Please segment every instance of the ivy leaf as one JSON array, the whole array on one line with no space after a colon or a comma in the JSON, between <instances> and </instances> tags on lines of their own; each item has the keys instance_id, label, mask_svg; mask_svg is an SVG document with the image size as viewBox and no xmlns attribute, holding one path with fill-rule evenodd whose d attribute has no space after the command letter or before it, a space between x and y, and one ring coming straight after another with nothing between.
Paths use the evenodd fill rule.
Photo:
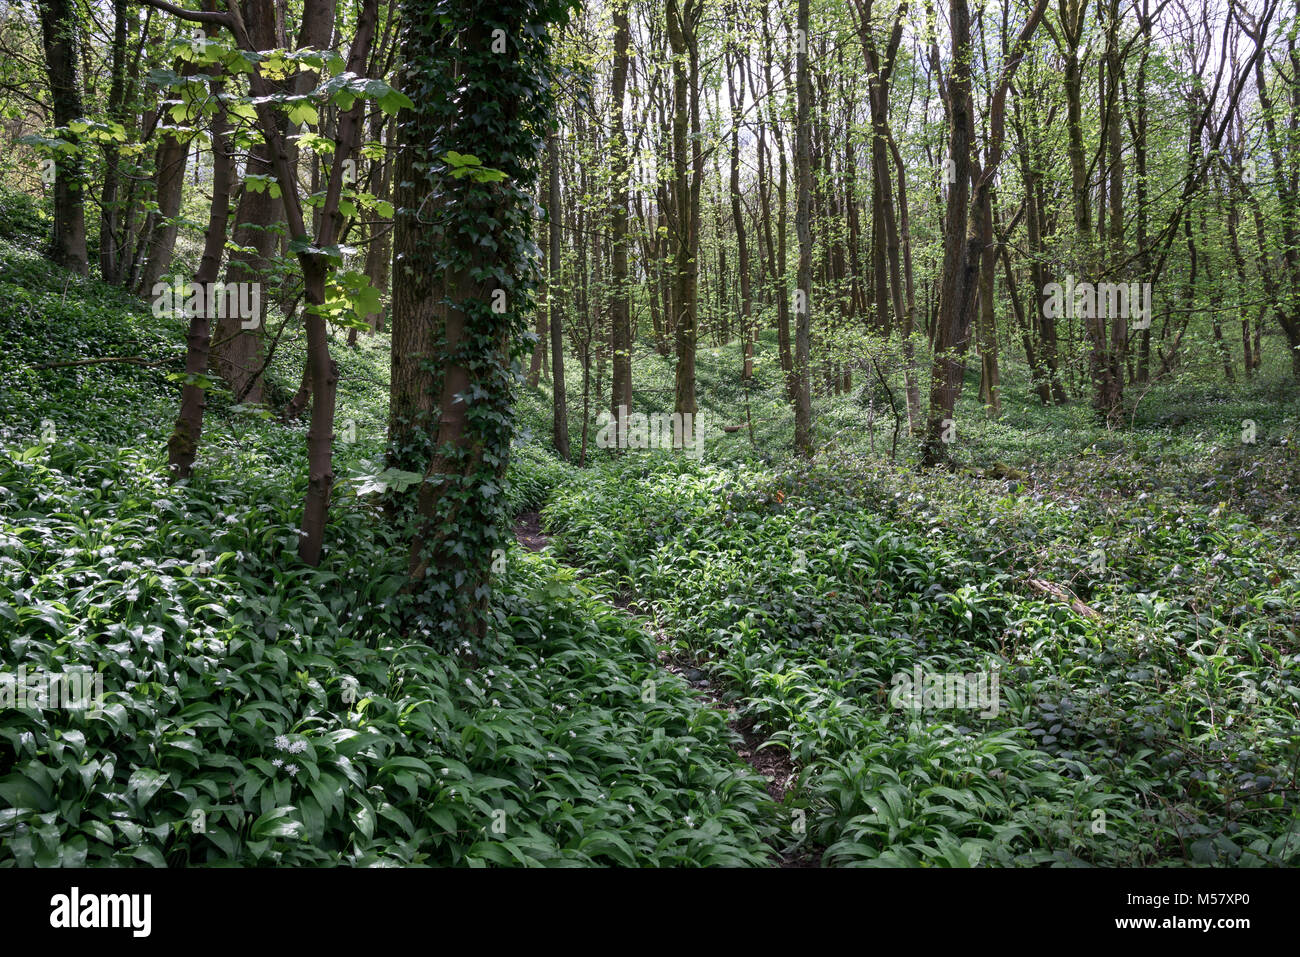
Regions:
<instances>
[{"instance_id":1,"label":"ivy leaf","mask_svg":"<svg viewBox=\"0 0 1300 957\"><path fill-rule=\"evenodd\" d=\"M414 109L414 103L404 94L394 89L389 88L388 92L381 96L377 101L382 111L387 115L394 115L401 109Z\"/></svg>"},{"instance_id":2,"label":"ivy leaf","mask_svg":"<svg viewBox=\"0 0 1300 957\"><path fill-rule=\"evenodd\" d=\"M360 476L360 480L357 487L357 495L379 494L390 490L399 493L422 481L423 476L418 473L393 468L389 468L376 474Z\"/></svg>"}]
</instances>

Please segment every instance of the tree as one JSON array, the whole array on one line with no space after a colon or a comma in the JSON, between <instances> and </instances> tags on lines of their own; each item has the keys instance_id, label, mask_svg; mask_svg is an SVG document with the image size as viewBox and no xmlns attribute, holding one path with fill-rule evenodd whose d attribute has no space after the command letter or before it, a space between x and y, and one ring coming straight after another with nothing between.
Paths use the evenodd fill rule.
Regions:
<instances>
[{"instance_id":1,"label":"tree","mask_svg":"<svg viewBox=\"0 0 1300 957\"><path fill-rule=\"evenodd\" d=\"M813 452L809 363L812 283L812 245L811 222L812 200L812 168L810 119L812 95L808 58L809 0L799 0L797 17L797 98L796 141L797 216L796 220L799 248L794 369L796 388L794 400L795 430L795 444L799 453L809 458Z\"/></svg>"},{"instance_id":2,"label":"tree","mask_svg":"<svg viewBox=\"0 0 1300 957\"><path fill-rule=\"evenodd\" d=\"M1283 244L1280 259L1284 284L1274 302L1273 312L1286 340L1293 377L1300 381L1300 146L1295 132L1300 126L1300 85L1296 71L1300 64L1300 55L1294 22L1287 36L1286 58L1291 74L1281 103L1276 102L1266 71L1263 49L1269 19L1266 13L1257 24L1249 24L1245 10L1234 11L1248 36L1256 40L1256 52L1253 61L1253 75L1263 117L1272 185L1278 196L1278 224ZM1278 78L1284 75L1284 66L1267 60Z\"/></svg>"},{"instance_id":3,"label":"tree","mask_svg":"<svg viewBox=\"0 0 1300 957\"><path fill-rule=\"evenodd\" d=\"M68 146L56 150L54 164L54 225L51 256L54 262L84 276L88 274L84 203L85 181L83 159L80 152L80 138L71 127L82 118L83 113L77 69L78 47L78 31L72 0L39 0L38 4L47 69L53 104L53 119L57 134Z\"/></svg>"},{"instance_id":4,"label":"tree","mask_svg":"<svg viewBox=\"0 0 1300 957\"><path fill-rule=\"evenodd\" d=\"M275 175L268 144L261 140L248 153L245 179L235 218L235 228L225 276L226 283L257 282L271 275L272 259L278 249L282 233L283 203L276 191L261 184ZM211 356L211 367L227 384L239 402L262 403L264 385L261 373L264 362L262 339L267 303L262 302L260 314L246 321L238 317L223 317L217 320L216 343ZM275 11L267 4L242 0L243 16L256 50L271 49L284 45L277 31ZM320 16L320 12L309 7L304 13L304 27Z\"/></svg>"},{"instance_id":5,"label":"tree","mask_svg":"<svg viewBox=\"0 0 1300 957\"><path fill-rule=\"evenodd\" d=\"M211 331L207 309L194 309L189 318L185 375L180 408L168 445L169 467L172 481L188 480L191 476L202 432L207 389L204 374L208 367ZM210 135L213 158L212 197L202 257L194 281L201 288L217 280L226 240L234 162L229 149L229 125L225 106L220 100L225 87L219 67L213 66L211 70L212 113Z\"/></svg>"},{"instance_id":6,"label":"tree","mask_svg":"<svg viewBox=\"0 0 1300 957\"><path fill-rule=\"evenodd\" d=\"M1001 161L1005 127L1005 101L1012 79L1045 9L1046 0L1035 0L1018 37L1005 56L989 105L989 142L983 167L972 167L974 114L971 87L972 48L969 10L966 0L951 0L950 23L952 34L952 66L945 96L950 127L949 152L955 180L949 187L939 311L935 329L928 422L922 448L922 462L929 467L947 461L946 446L955 432L954 410L964 371L964 357L969 343L981 263L991 232L993 184Z\"/></svg>"},{"instance_id":7,"label":"tree","mask_svg":"<svg viewBox=\"0 0 1300 957\"><path fill-rule=\"evenodd\" d=\"M611 340L612 374L611 414L620 429L632 407L632 339L628 266L629 229L628 220L630 165L624 115L624 103L627 82L630 29L626 0L616 0L612 14L615 28L614 57L611 98L611 147L613 183L611 201L611 264L613 292L611 307ZM617 446L623 448L625 437L620 430ZM620 416L620 406L628 411Z\"/></svg>"},{"instance_id":8,"label":"tree","mask_svg":"<svg viewBox=\"0 0 1300 957\"><path fill-rule=\"evenodd\" d=\"M315 86L316 73L330 63L338 74L311 93L340 107L328 181L319 203L318 227L313 235L307 227L291 150L279 120L278 104L287 112L301 110L301 102L279 99L262 69L252 67L247 74L252 106L262 138L268 147L291 239L290 247L302 272L305 303L304 320L312 398L311 419L308 432L308 484L304 498L298 553L302 562L313 566L320 562L334 477L332 465L333 428L338 369L328 350L326 317L348 304L347 287L339 285L342 256L337 246L342 231L345 170L357 151L365 99L375 99L392 111L409 101L378 79L364 79L376 27L378 0L362 0L346 62L311 50L301 60L312 74L310 85ZM204 54L195 61L198 65L219 61L231 66L257 63L262 60L238 4L231 4L226 12L190 11L161 0L146 0L150 5L194 23L225 26L235 40L236 48L204 47ZM303 16L330 16L333 8L324 1L306 6ZM329 33L315 24L304 24L303 30L309 37ZM348 188L350 203L359 199L355 190Z\"/></svg>"},{"instance_id":9,"label":"tree","mask_svg":"<svg viewBox=\"0 0 1300 957\"><path fill-rule=\"evenodd\" d=\"M703 8L702 0L666 0L667 29L672 53L673 99L672 132L673 173L671 184L672 202L669 225L673 270L673 321L676 348L675 413L694 415L697 411L695 363L698 332L698 294L699 200L703 169L699 101L699 56L697 30Z\"/></svg>"},{"instance_id":10,"label":"tree","mask_svg":"<svg viewBox=\"0 0 1300 957\"><path fill-rule=\"evenodd\" d=\"M734 37L729 39L726 49L728 100L731 113L731 130L729 160L729 193L732 224L736 237L738 255L737 272L741 298L741 310L740 323L744 346L743 378L748 379L753 376L755 330L753 326L753 298L749 246L742 209L740 139L741 121L744 108L744 95L743 78L736 75L745 69L746 51ZM732 6L732 16L736 21L732 29L739 29L739 7Z\"/></svg>"},{"instance_id":11,"label":"tree","mask_svg":"<svg viewBox=\"0 0 1300 957\"><path fill-rule=\"evenodd\" d=\"M424 367L435 404L429 426L434 449L418 493L417 519L409 554L409 588L421 605L416 626L447 643L485 635L492 564L504 546L502 482L513 435L513 399L527 345L525 336L535 282L532 255L532 189L537 176L538 131L547 125L549 25L562 19L565 4L520 0L472 10L449 0L403 7L407 91L411 100L405 146L433 162L421 163L412 173L424 197L419 208L424 229L398 267L398 283L423 270L434 277L427 301L394 303L395 313L412 305L428 314L434 327L434 348Z\"/></svg>"},{"instance_id":12,"label":"tree","mask_svg":"<svg viewBox=\"0 0 1300 957\"><path fill-rule=\"evenodd\" d=\"M560 282L563 244L562 229L559 138L557 133L552 133L547 139L548 206L547 217L549 236L547 266L546 297L553 375L553 441L557 454L566 461L571 456L568 426L568 415L563 346L563 312L559 293L564 288Z\"/></svg>"}]
</instances>

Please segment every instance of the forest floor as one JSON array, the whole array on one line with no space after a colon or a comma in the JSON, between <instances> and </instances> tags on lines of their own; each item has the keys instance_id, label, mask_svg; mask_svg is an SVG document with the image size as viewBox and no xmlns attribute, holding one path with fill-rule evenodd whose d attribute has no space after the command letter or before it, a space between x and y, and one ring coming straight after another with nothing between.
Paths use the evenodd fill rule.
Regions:
<instances>
[{"instance_id":1,"label":"forest floor","mask_svg":"<svg viewBox=\"0 0 1300 957\"><path fill-rule=\"evenodd\" d=\"M0 864L254 864L1055 866L1300 863L1296 801L1300 738L1300 424L1296 390L1279 365L1229 389L1197 366L1147 391L1123 431L1100 427L1083 402L1041 409L1008 358L1003 416L989 422L966 383L952 471L918 473L907 440L892 463L880 398L867 386L816 400L818 456L797 461L772 340L762 339L754 382L741 382L739 344L699 349L700 405L716 425L754 421L755 435L715 429L702 457L589 449L581 468L549 450L550 390L523 390L507 494L519 541L494 589L495 626L482 646L414 630L403 586L406 534L373 491L383 468L389 344L383 335L332 346L341 369L338 419L357 440L337 447L338 480L323 563L311 569L296 562L297 523L306 482L304 422L286 424L212 390L195 480L168 484L164 448L176 410L178 363L47 366L81 359L178 355L184 329L116 289L59 274L34 252L41 226L0 208L0 669L36 673L92 668L105 685L102 709L0 709ZM671 393L672 363L639 348L634 361L637 406L652 412ZM287 335L269 375L274 392L297 385L302 345ZM582 372L569 365L571 408L581 409ZM1242 442L1244 420L1257 425L1258 441Z\"/></svg>"},{"instance_id":2,"label":"forest floor","mask_svg":"<svg viewBox=\"0 0 1300 957\"><path fill-rule=\"evenodd\" d=\"M639 597L615 600L613 606L627 613L656 643L659 649L658 659L662 668L691 686L696 697L705 705L725 714L728 726L735 734L730 743L737 756L748 764L766 783L768 793L776 804L781 804L796 784L797 771L784 747L778 744L774 747L746 721L737 716L736 708L725 703L721 692L698 666L701 662L681 661L672 651L673 642L650 618L638 615L636 610L641 603ZM514 533L519 544L532 552L549 547L550 537L541 530L540 514L535 511L528 511L516 516ZM818 849L798 847L781 858L782 867L816 867L819 859Z\"/></svg>"}]
</instances>

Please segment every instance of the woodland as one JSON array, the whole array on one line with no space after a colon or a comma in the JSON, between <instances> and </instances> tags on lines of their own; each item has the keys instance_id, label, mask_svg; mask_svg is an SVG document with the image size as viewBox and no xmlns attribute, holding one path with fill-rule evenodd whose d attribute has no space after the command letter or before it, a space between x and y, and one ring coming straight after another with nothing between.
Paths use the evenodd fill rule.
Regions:
<instances>
[{"instance_id":1,"label":"woodland","mask_svg":"<svg viewBox=\"0 0 1300 957\"><path fill-rule=\"evenodd\" d=\"M1251 867L1300 865L1300 0L0 0L0 866Z\"/></svg>"}]
</instances>

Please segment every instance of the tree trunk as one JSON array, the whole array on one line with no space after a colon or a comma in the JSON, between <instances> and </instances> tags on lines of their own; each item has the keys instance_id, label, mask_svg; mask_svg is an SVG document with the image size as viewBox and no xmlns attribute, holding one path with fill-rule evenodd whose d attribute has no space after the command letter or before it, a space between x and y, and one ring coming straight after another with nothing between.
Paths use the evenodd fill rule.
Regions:
<instances>
[{"instance_id":1,"label":"tree trunk","mask_svg":"<svg viewBox=\"0 0 1300 957\"><path fill-rule=\"evenodd\" d=\"M392 229L382 224L371 227L365 270L371 285L382 293L388 290L391 301L390 278L392 259ZM384 140L388 149L380 162L374 190L377 199L392 202L392 154L395 136L395 123L385 121L385 114L376 108L372 121L371 138L376 141ZM371 333L385 330L385 311L381 309L365 317Z\"/></svg>"},{"instance_id":2,"label":"tree trunk","mask_svg":"<svg viewBox=\"0 0 1300 957\"><path fill-rule=\"evenodd\" d=\"M1003 152L1006 95L1025 47L1041 19L1047 0L1037 0L1012 48L1005 55L997 85L987 111L989 132L986 163L978 173L971 196L971 152L974 116L971 94L971 63L970 14L966 0L951 0L952 64L947 90L947 110L950 126L949 156L954 166L955 181L949 186L939 310L935 326L929 413L922 449L922 465L931 466L948 461L946 447L955 437L954 407L960 391L975 304L975 295L992 214L992 187Z\"/></svg>"},{"instance_id":3,"label":"tree trunk","mask_svg":"<svg viewBox=\"0 0 1300 957\"><path fill-rule=\"evenodd\" d=\"M729 187L732 222L736 235L738 258L737 266L741 303L740 323L744 354L742 377L749 380L753 374L755 337L752 321L752 296L749 251L741 201L740 160L740 120L744 104L744 90L734 74L741 66L742 51L735 49L734 44L728 46L727 75L729 98L732 115L729 164Z\"/></svg>"},{"instance_id":4,"label":"tree trunk","mask_svg":"<svg viewBox=\"0 0 1300 957\"><path fill-rule=\"evenodd\" d=\"M673 53L673 172L674 214L670 231L673 247L676 364L674 412L685 415L697 413L695 364L697 340L698 289L699 193L703 163L698 96L698 54L696 30L701 9L701 0L667 0L666 8L668 32Z\"/></svg>"},{"instance_id":5,"label":"tree trunk","mask_svg":"<svg viewBox=\"0 0 1300 957\"><path fill-rule=\"evenodd\" d=\"M83 115L76 63L79 45L75 10L71 0L39 0L38 5L46 63L52 97L54 125L60 129L60 137L78 145L80 138L68 129L69 124ZM85 177L79 150L70 154L60 151L55 158L54 201L54 223L51 258L55 263L83 276L89 273L85 226L84 201Z\"/></svg>"},{"instance_id":6,"label":"tree trunk","mask_svg":"<svg viewBox=\"0 0 1300 957\"><path fill-rule=\"evenodd\" d=\"M103 146L104 164L104 178L100 201L100 227L99 254L101 278L108 283L115 284L121 283L122 249L122 208L119 198L121 176L119 147L111 141ZM126 38L129 13L126 0L113 0L114 29L111 47L111 80L107 108L108 119L126 126L127 112L125 106L127 65L126 60Z\"/></svg>"},{"instance_id":7,"label":"tree trunk","mask_svg":"<svg viewBox=\"0 0 1300 957\"><path fill-rule=\"evenodd\" d=\"M426 146L432 136L416 109L403 109L397 117L397 150L394 159L394 201L393 278L391 302L390 400L388 432L388 465L407 471L423 471L428 461L426 449L436 391L440 388L435 369L432 384L421 366L433 355L438 313L437 307L438 277L432 272L416 265L423 258L422 243L428 231L428 217L420 211L427 195L418 173L434 161Z\"/></svg>"},{"instance_id":8,"label":"tree trunk","mask_svg":"<svg viewBox=\"0 0 1300 957\"><path fill-rule=\"evenodd\" d=\"M622 430L632 409L631 315L628 276L628 250L629 242L628 215L630 166L626 133L624 127L624 102L627 81L630 29L627 7L616 3L613 9L615 33L611 98L612 118L612 140L610 147L613 183L611 201L611 280L612 284L611 321L612 386L610 408L618 434L617 448L626 447L625 436Z\"/></svg>"},{"instance_id":9,"label":"tree trunk","mask_svg":"<svg viewBox=\"0 0 1300 957\"><path fill-rule=\"evenodd\" d=\"M996 255L997 250L994 237L993 220L996 212L991 189L988 197L989 209L981 224L982 255L978 285L979 305L978 336L978 347L981 364L981 397L989 418L997 419L1001 413L1000 376L996 316L994 299Z\"/></svg>"},{"instance_id":10,"label":"tree trunk","mask_svg":"<svg viewBox=\"0 0 1300 957\"><path fill-rule=\"evenodd\" d=\"M138 274L136 289L138 295L151 297L154 286L161 280L171 264L178 230L178 223L189 147L187 142L170 133L164 133L155 152L154 195L158 209L148 215L141 249L137 252ZM192 66L188 64L180 72L184 75L192 72Z\"/></svg>"},{"instance_id":11,"label":"tree trunk","mask_svg":"<svg viewBox=\"0 0 1300 957\"><path fill-rule=\"evenodd\" d=\"M208 370L208 348L212 330L207 308L200 308L190 317L185 360L186 383L181 390L181 408L168 442L168 465L173 481L187 480L194 471L194 460L199 450L199 439L203 431L203 413L207 403L207 389L193 381ZM216 281L221 269L221 255L226 245L226 222L230 217L230 182L234 177L234 161L226 147L227 126L225 109L219 106L212 118L212 206L208 213L208 230L204 235L203 252L194 281L204 287ZM212 95L216 101L225 87L217 70L213 70Z\"/></svg>"},{"instance_id":12,"label":"tree trunk","mask_svg":"<svg viewBox=\"0 0 1300 957\"><path fill-rule=\"evenodd\" d=\"M172 482L186 480L191 477L201 435L206 404L206 389L193 379L203 376L208 369L210 338L210 318L207 309L199 309L189 317L186 364L187 381L182 388L180 411L168 442L169 467ZM203 251L195 282L204 287L217 280L224 250L229 214L231 184L233 177L233 159L227 148L228 125L224 108L219 107L212 120L210 133L213 162L212 198ZM218 99L225 85L219 78L219 72L214 69L211 87L214 100Z\"/></svg>"},{"instance_id":13,"label":"tree trunk","mask_svg":"<svg viewBox=\"0 0 1300 957\"><path fill-rule=\"evenodd\" d=\"M534 132L550 119L544 79L549 40L534 4L501 0L487 22L477 9L450 4L439 19L414 2L403 8L407 41L405 61L414 84L406 89L415 103L421 143L451 144L507 175L497 184L452 178L438 162L419 172L439 241L418 246L412 268L436 273L433 308L442 326L433 360L439 385L433 454L418 495L418 519L409 554L410 590L420 598L422 623L445 643L480 640L486 635L494 554L505 547L503 482L513 431L513 364L523 358L531 289L528 283L532 196L535 179ZM492 56L492 27L500 29L508 49ZM505 310L492 308L498 290L504 295Z\"/></svg>"},{"instance_id":14,"label":"tree trunk","mask_svg":"<svg viewBox=\"0 0 1300 957\"><path fill-rule=\"evenodd\" d=\"M269 274L279 237L274 225L284 217L282 201L272 197L269 188L256 192L245 184L238 205L232 245L225 274L225 283L260 283ZM262 344L265 318L270 299L270 295L261 297L258 315L248 319L249 329L239 317L223 317L217 321L216 340L211 359L211 367L226 382L239 402L260 403L264 400L264 384L261 373L264 361ZM246 170L248 174L271 175L274 169L266 144L257 144L248 154Z\"/></svg>"},{"instance_id":15,"label":"tree trunk","mask_svg":"<svg viewBox=\"0 0 1300 957\"><path fill-rule=\"evenodd\" d=\"M563 241L562 232L560 166L558 133L552 133L547 140L547 160L549 180L549 205L547 210L549 239L548 244L551 254L548 258L547 303L553 375L553 442L558 455L567 462L571 455L568 428L568 416L563 347L563 314L558 293L563 290L560 284Z\"/></svg>"},{"instance_id":16,"label":"tree trunk","mask_svg":"<svg viewBox=\"0 0 1300 957\"><path fill-rule=\"evenodd\" d=\"M939 307L935 323L928 420L922 451L922 463L928 467L947 461L946 446L955 435L954 408L961 384L970 326L968 299L974 273L978 273L979 232L967 237L970 160L973 114L970 96L970 17L966 0L950 0L950 25L952 36L952 63L947 87L949 126L948 156L953 174L947 197ZM970 263L970 246L975 247L976 262Z\"/></svg>"},{"instance_id":17,"label":"tree trunk","mask_svg":"<svg viewBox=\"0 0 1300 957\"><path fill-rule=\"evenodd\" d=\"M799 248L797 283L802 308L796 310L796 329L794 367L796 390L794 405L796 450L806 458L813 454L809 360L810 346L810 320L812 293L812 237L811 230L812 184L811 130L810 125L812 92L809 71L807 40L809 24L809 0L798 0L797 19L798 24L796 150L797 206L796 226Z\"/></svg>"},{"instance_id":18,"label":"tree trunk","mask_svg":"<svg viewBox=\"0 0 1300 957\"><path fill-rule=\"evenodd\" d=\"M225 279L226 283L261 282L267 277L280 239L279 223L284 219L284 199L272 197L269 187L255 192L246 182L240 198ZM264 401L264 382L261 374L265 361L263 346L267 312L272 296L262 296L258 314L245 322L231 316L218 320L211 366L232 390L237 401L258 404ZM247 28L257 49L271 49L279 46L274 7L244 0L242 7ZM274 165L269 147L262 142L253 147L247 158L246 175L274 175ZM309 24L323 16L317 9L309 9L303 25L304 36L299 38L299 47L306 46L313 34L306 34ZM295 417L305 406L307 394L300 391L299 402L291 402L285 412L286 418ZM277 123L283 122L277 113Z\"/></svg>"}]
</instances>

